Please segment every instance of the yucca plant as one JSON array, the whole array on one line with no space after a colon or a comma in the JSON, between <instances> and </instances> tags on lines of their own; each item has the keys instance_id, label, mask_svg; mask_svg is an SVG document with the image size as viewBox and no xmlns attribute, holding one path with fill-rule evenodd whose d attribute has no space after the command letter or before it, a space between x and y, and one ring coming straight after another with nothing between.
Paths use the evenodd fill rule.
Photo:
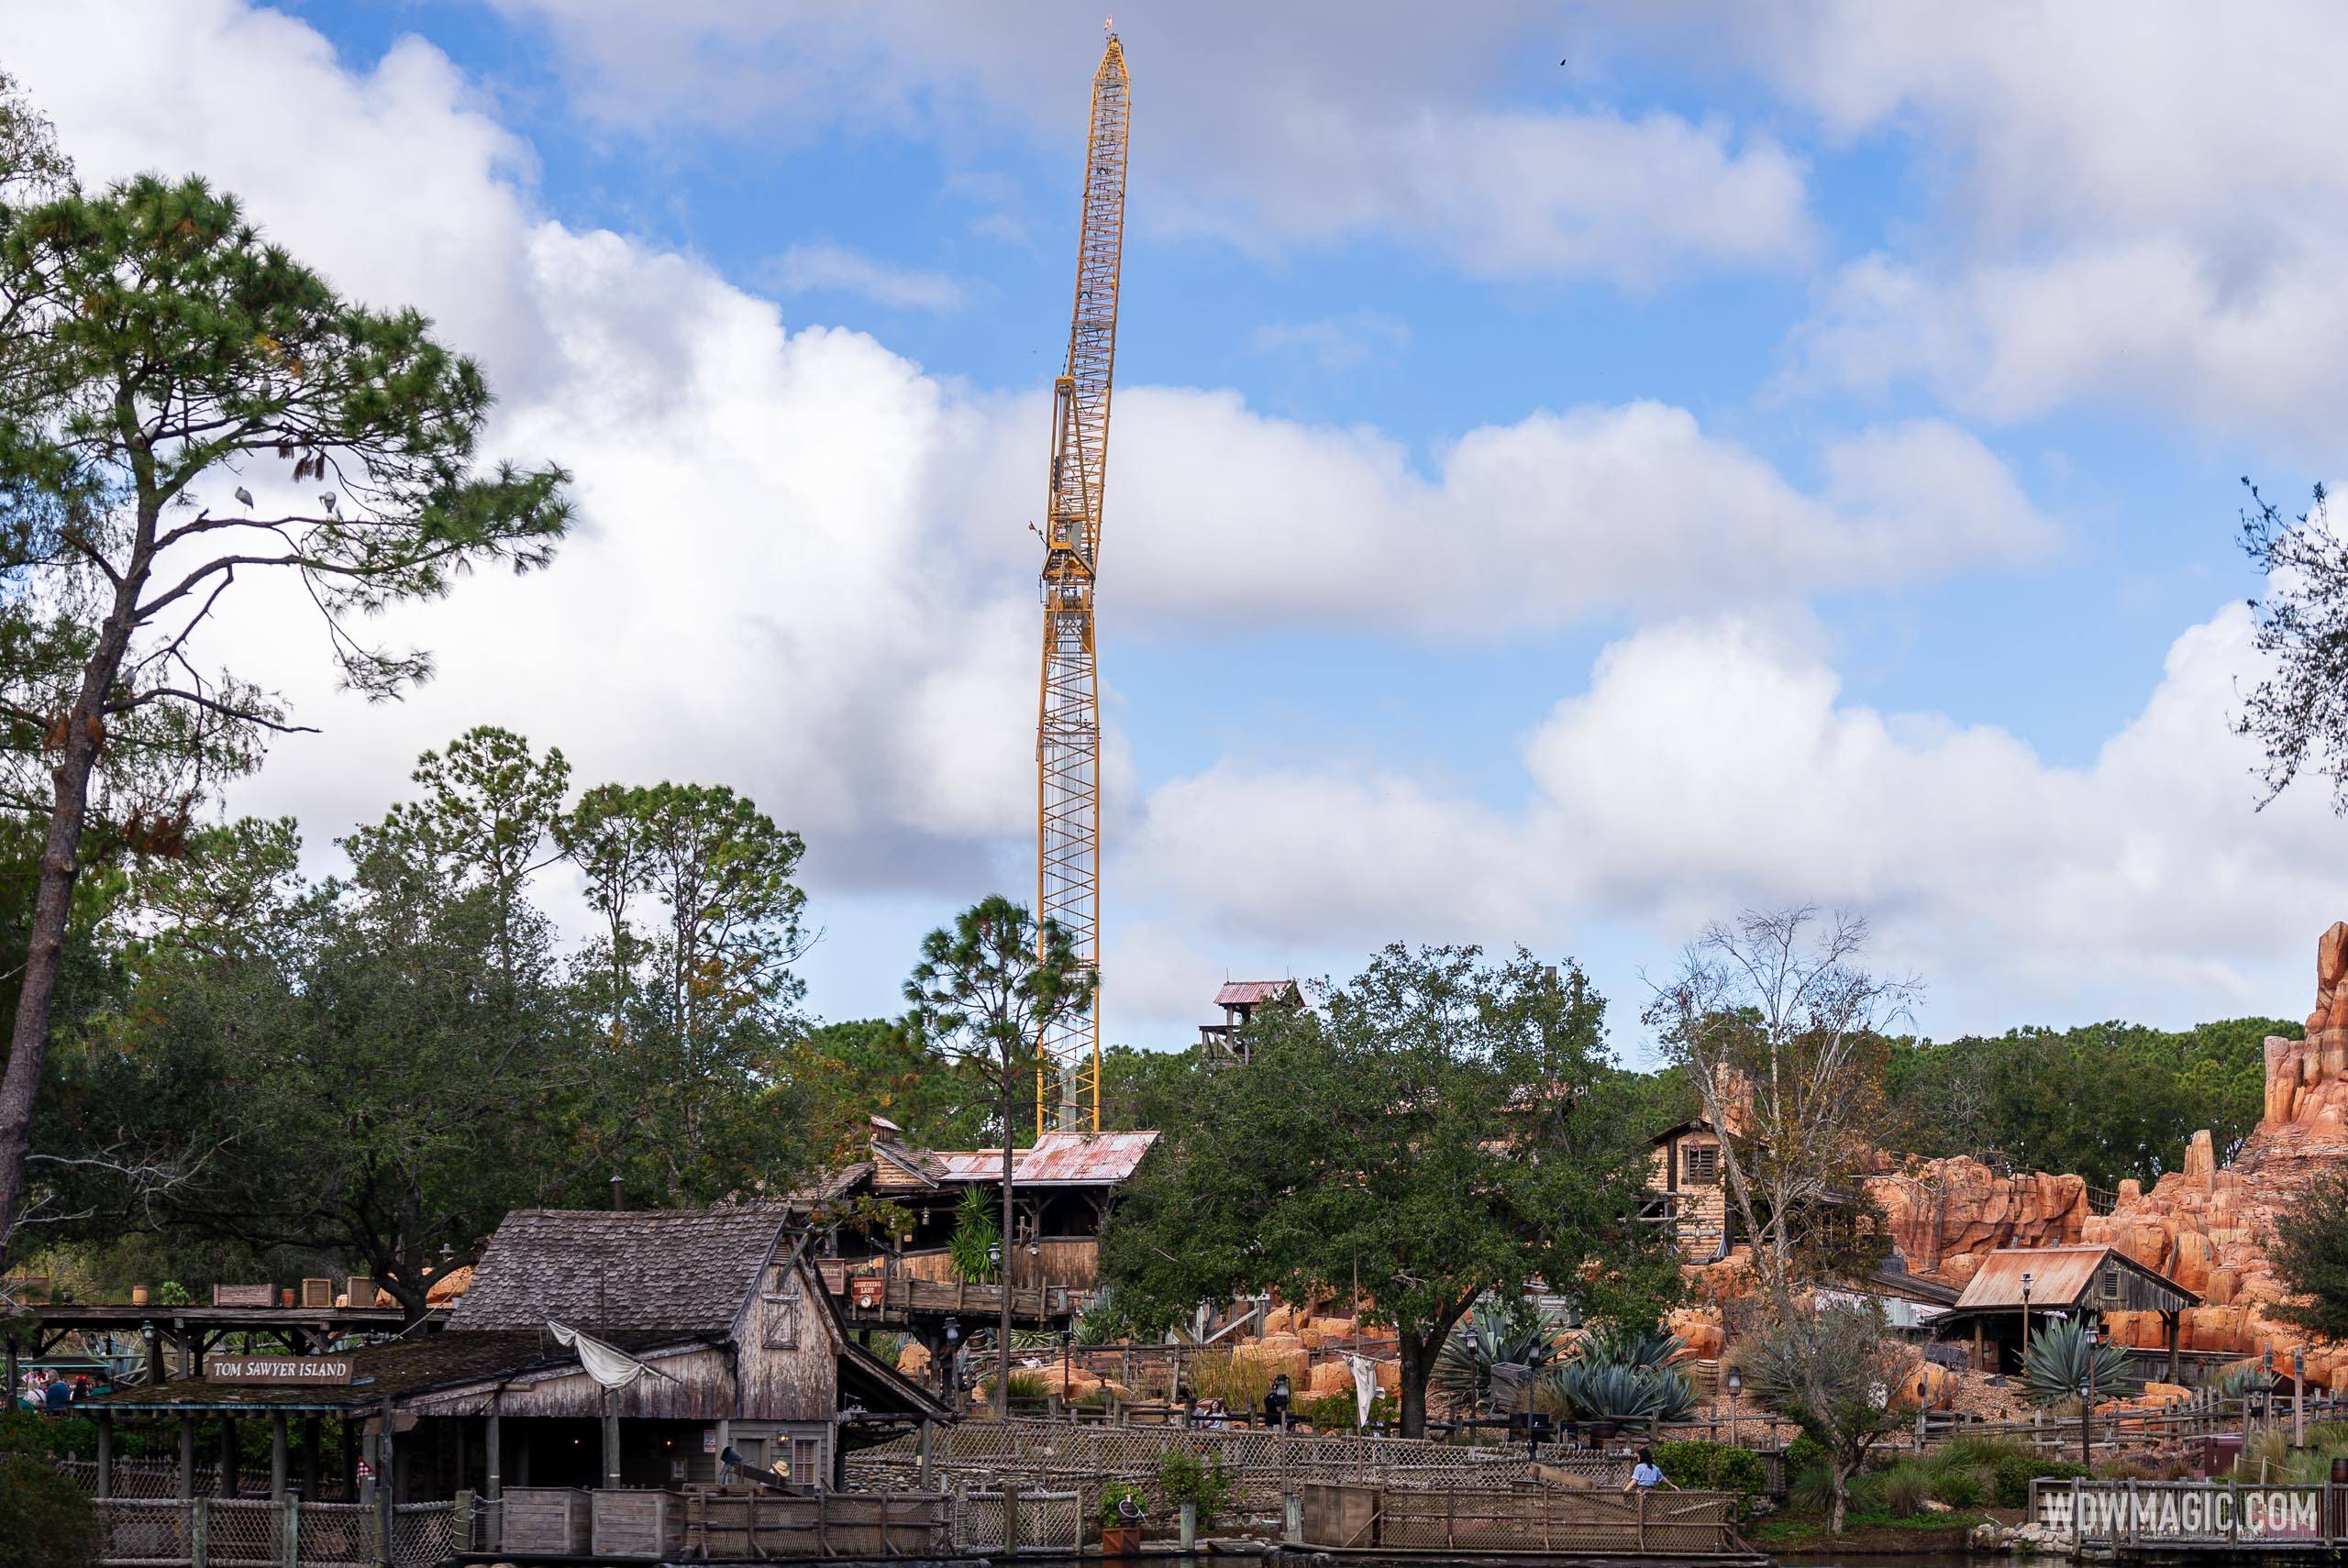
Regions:
<instances>
[{"instance_id":1,"label":"yucca plant","mask_svg":"<svg viewBox=\"0 0 2348 1568\"><path fill-rule=\"evenodd\" d=\"M969 1283L991 1283L996 1278L997 1265L990 1261L990 1248L1000 1247L1001 1227L990 1195L975 1187L966 1189L956 1209L956 1226L947 1246L947 1257L959 1278Z\"/></svg>"},{"instance_id":2,"label":"yucca plant","mask_svg":"<svg viewBox=\"0 0 2348 1568\"><path fill-rule=\"evenodd\" d=\"M2081 1390L2088 1386L2091 1353L2094 1371L2092 1387L2096 1399L2130 1397L2143 1391L2143 1380L2132 1372L2132 1360L2124 1349L2102 1341L2090 1345L2081 1323L2066 1321L2034 1331L2023 1372L2024 1389L2031 1401L2043 1407L2078 1402Z\"/></svg>"}]
</instances>

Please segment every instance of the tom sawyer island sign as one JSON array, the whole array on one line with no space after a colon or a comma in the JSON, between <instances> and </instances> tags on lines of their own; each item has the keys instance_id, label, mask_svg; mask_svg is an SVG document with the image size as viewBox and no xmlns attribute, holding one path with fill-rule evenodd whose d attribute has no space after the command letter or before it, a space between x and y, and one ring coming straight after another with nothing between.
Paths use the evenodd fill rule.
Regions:
<instances>
[{"instance_id":1,"label":"tom sawyer island sign","mask_svg":"<svg viewBox=\"0 0 2348 1568\"><path fill-rule=\"evenodd\" d=\"M2042 1483L2038 1494L2039 1520L2057 1532L2089 1540L2186 1545L2228 1542L2321 1542L2329 1539L2325 1488L2320 1485L2264 1485L2248 1483Z\"/></svg>"},{"instance_id":2,"label":"tom sawyer island sign","mask_svg":"<svg viewBox=\"0 0 2348 1568\"><path fill-rule=\"evenodd\" d=\"M344 1386L353 1382L353 1363L349 1357L271 1357L215 1355L206 1362L205 1375L207 1382L227 1384L291 1386Z\"/></svg>"}]
</instances>

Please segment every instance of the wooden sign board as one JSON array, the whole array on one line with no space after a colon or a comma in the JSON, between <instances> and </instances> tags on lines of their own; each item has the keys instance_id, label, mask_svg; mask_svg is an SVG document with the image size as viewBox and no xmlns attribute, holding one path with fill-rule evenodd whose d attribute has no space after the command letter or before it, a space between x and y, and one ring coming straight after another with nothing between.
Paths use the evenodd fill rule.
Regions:
<instances>
[{"instance_id":1,"label":"wooden sign board","mask_svg":"<svg viewBox=\"0 0 2348 1568\"><path fill-rule=\"evenodd\" d=\"M353 1381L353 1363L349 1357L273 1357L214 1355L205 1361L205 1380L212 1383L288 1386L347 1386Z\"/></svg>"},{"instance_id":2,"label":"wooden sign board","mask_svg":"<svg viewBox=\"0 0 2348 1568\"><path fill-rule=\"evenodd\" d=\"M271 1308L276 1306L278 1299L276 1286L265 1285L215 1285L213 1292L213 1306L219 1308Z\"/></svg>"}]
</instances>

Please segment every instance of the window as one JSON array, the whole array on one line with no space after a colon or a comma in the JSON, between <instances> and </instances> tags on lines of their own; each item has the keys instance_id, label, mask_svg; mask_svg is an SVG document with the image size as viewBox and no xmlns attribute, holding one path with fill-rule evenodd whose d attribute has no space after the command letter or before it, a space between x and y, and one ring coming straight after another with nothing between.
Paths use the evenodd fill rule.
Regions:
<instances>
[{"instance_id":1,"label":"window","mask_svg":"<svg viewBox=\"0 0 2348 1568\"><path fill-rule=\"evenodd\" d=\"M823 1479L818 1474L821 1459L821 1439L814 1437L794 1437L790 1440L791 1481L793 1485L805 1487L816 1485Z\"/></svg>"},{"instance_id":2,"label":"window","mask_svg":"<svg viewBox=\"0 0 2348 1568\"><path fill-rule=\"evenodd\" d=\"M1687 1185L1699 1186L1713 1185L1718 1181L1720 1151L1717 1145L1685 1146L1682 1151L1683 1180Z\"/></svg>"},{"instance_id":3,"label":"window","mask_svg":"<svg viewBox=\"0 0 2348 1568\"><path fill-rule=\"evenodd\" d=\"M799 1336L800 1295L794 1284L789 1283L779 1269L774 1284L762 1297L763 1344L768 1349L792 1349L797 1347Z\"/></svg>"},{"instance_id":4,"label":"window","mask_svg":"<svg viewBox=\"0 0 2348 1568\"><path fill-rule=\"evenodd\" d=\"M2105 1270L2102 1279L2102 1295L2108 1299L2115 1299L2120 1297L2121 1286L2121 1271L2114 1267Z\"/></svg>"}]
</instances>

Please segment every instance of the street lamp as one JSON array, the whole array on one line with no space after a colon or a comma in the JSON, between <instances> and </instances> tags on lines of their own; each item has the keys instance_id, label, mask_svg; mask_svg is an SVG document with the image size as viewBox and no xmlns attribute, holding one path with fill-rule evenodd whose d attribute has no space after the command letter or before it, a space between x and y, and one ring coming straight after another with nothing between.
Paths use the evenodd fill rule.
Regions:
<instances>
[{"instance_id":1,"label":"street lamp","mask_svg":"<svg viewBox=\"0 0 2348 1568\"><path fill-rule=\"evenodd\" d=\"M2084 1349L2084 1372L2081 1386L2081 1462L2083 1466L2091 1464L2090 1449L2090 1425L2094 1391L2098 1334L2096 1327L2092 1322L2082 1321L2082 1342Z\"/></svg>"},{"instance_id":2,"label":"street lamp","mask_svg":"<svg viewBox=\"0 0 2348 1568\"><path fill-rule=\"evenodd\" d=\"M1743 1380L1739 1369L1733 1365L1727 1369L1725 1376L1725 1386L1730 1407L1730 1446L1737 1446L1736 1407L1743 1386Z\"/></svg>"},{"instance_id":3,"label":"street lamp","mask_svg":"<svg viewBox=\"0 0 2348 1568\"><path fill-rule=\"evenodd\" d=\"M1463 1340L1469 1359L1470 1380L1470 1406L1468 1413L1472 1447L1478 1445L1479 1431L1475 1423L1480 1401L1482 1340L1471 1318L1464 1331Z\"/></svg>"},{"instance_id":4,"label":"street lamp","mask_svg":"<svg viewBox=\"0 0 2348 1568\"><path fill-rule=\"evenodd\" d=\"M2026 1269L2021 1275L2021 1353L2025 1373L2030 1345L2030 1306L2033 1275Z\"/></svg>"},{"instance_id":5,"label":"street lamp","mask_svg":"<svg viewBox=\"0 0 2348 1568\"><path fill-rule=\"evenodd\" d=\"M2272 1426L2272 1399L2275 1360L2271 1343L2262 1353L2262 1397L2261 1405L2263 1424Z\"/></svg>"},{"instance_id":6,"label":"street lamp","mask_svg":"<svg viewBox=\"0 0 2348 1568\"><path fill-rule=\"evenodd\" d=\"M2292 1372L2294 1382L2294 1448L2305 1447L2304 1345L2294 1345L2292 1352Z\"/></svg>"}]
</instances>

